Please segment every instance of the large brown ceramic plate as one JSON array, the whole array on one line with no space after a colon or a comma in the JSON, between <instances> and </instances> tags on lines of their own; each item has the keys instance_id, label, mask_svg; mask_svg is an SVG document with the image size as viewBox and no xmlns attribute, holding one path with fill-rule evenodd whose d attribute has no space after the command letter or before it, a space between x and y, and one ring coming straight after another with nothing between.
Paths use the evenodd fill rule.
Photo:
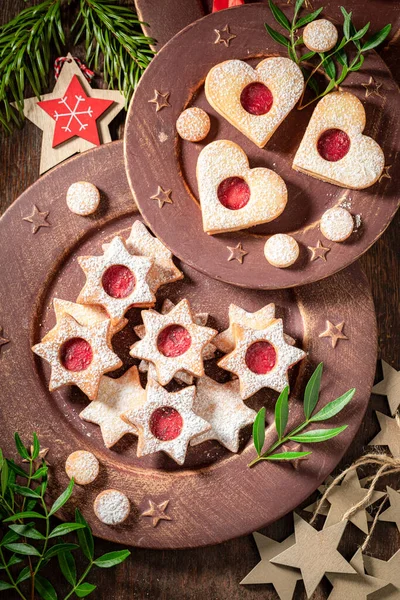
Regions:
<instances>
[{"instance_id":1,"label":"large brown ceramic plate","mask_svg":"<svg viewBox=\"0 0 400 600\"><path fill-rule=\"evenodd\" d=\"M377 140L384 150L389 178L385 176L371 188L360 191L350 191L294 171L291 165L311 115L312 107L302 111L294 109L275 133L264 149L258 148L210 107L205 97L203 83L211 67L227 59L243 59L254 65L269 55L285 55L284 50L267 35L263 25L269 14L264 5L255 4L234 8L209 15L187 27L161 49L146 71L133 98L127 120L125 140L125 159L131 187L143 217L157 236L184 262L214 278L245 287L268 289L285 288L317 281L333 274L353 262L374 243L390 222L398 206L400 177L397 157L398 153L400 118L400 96L398 88L382 59L372 51L366 58L363 69L347 78L342 88L355 94L363 101L367 115L366 134ZM273 222L242 231L211 236L203 232L196 177L197 158L202 148L215 139L229 139L239 144L249 157L251 167L267 167L276 170L286 182L289 195L287 207L281 216ZM345 204L362 224L346 243L336 244L325 239L320 233L319 222L324 211L338 204ZM265 261L263 249L267 237L274 233L290 233L298 240L301 250L299 260L290 269L276 269ZM202 143L183 142L176 134L175 122L182 110L189 106L199 106L210 114L212 125L210 133ZM321 260L311 261L310 247L315 247L319 239L329 250L326 263ZM216 31L228 25L235 37L228 46L216 43ZM171 191L172 204L165 204L161 209L152 196L157 194L158 186ZM156 105L150 102L156 91L169 94L170 105L156 112ZM235 247L239 242L247 253L242 264L236 260L227 261L230 255L229 247ZM372 88L365 88L372 77L379 86L379 94L366 95Z\"/></svg>"},{"instance_id":2,"label":"large brown ceramic plate","mask_svg":"<svg viewBox=\"0 0 400 600\"><path fill-rule=\"evenodd\" d=\"M1 445L6 453L13 453L13 432L18 431L26 442L36 430L44 447L50 448L47 458L51 466L52 494L58 494L68 483L64 468L66 458L73 450L84 449L94 452L101 464L100 476L92 485L75 488L73 499L91 524L96 535L126 544L156 548L191 547L215 543L250 532L273 521L294 508L314 490L338 463L358 429L368 402L375 369L376 351L376 327L373 305L365 277L357 266L318 284L297 289L271 292L241 289L209 278L190 267L181 264L185 279L160 289L157 306L167 297L176 302L186 296L195 311L209 312L211 325L221 330L227 326L228 306L232 301L250 312L275 301L278 314L283 317L286 331L308 352L308 358L290 375L293 394L290 411L292 425L302 417L301 391L309 374L320 360L325 363L321 403L325 403L353 386L357 386L357 393L352 402L333 423L350 425L344 433L330 442L315 445L311 458L294 471L290 465L262 464L251 470L246 466L254 456L249 429L244 430L239 454L231 454L214 441L189 449L186 464L182 468L160 453L144 459L136 458L136 438L128 435L110 450L104 447L98 426L80 420L79 413L89 401L77 388L65 388L53 393L48 392L49 367L29 350L55 323L51 300L56 297L74 301L85 280L76 259L78 255L101 254L101 245L118 232L126 236L134 219L138 217L124 171L122 143L116 142L73 158L41 178L16 200L0 221L0 308L0 335L10 341L0 349L1 395L0 407ZM109 527L97 521L92 508L94 497L104 488L116 488L126 493L132 504L132 514L127 522L118 527ZM69 185L78 180L92 181L102 192L101 209L89 219L69 213L65 199ZM113 338L114 348L124 362L124 367L111 375L118 376L136 361L129 357L129 347L137 339L132 327L140 322L140 309L132 309L127 327ZM275 437L272 425L275 392L262 391L247 402L254 408L267 407L267 442ZM151 519L140 514L148 508L149 500L159 503L169 500L166 513L170 518L153 527ZM318 337L325 329L327 319L336 324L344 321L343 331L348 339L339 341L334 350L329 339ZM32 232L32 224L25 220L35 206L43 213L48 211L48 226ZM223 382L230 375L207 364L207 371Z\"/></svg>"}]
</instances>

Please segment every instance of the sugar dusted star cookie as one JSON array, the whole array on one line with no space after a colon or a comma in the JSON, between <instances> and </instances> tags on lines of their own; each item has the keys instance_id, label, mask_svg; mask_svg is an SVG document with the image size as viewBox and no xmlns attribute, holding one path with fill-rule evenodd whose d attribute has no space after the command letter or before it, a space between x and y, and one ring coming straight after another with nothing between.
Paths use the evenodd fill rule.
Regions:
<instances>
[{"instance_id":1,"label":"sugar dusted star cookie","mask_svg":"<svg viewBox=\"0 0 400 600\"><path fill-rule=\"evenodd\" d=\"M65 385L76 385L92 400L96 399L101 377L106 373L122 366L122 362L112 350L109 335L110 319L105 320L87 327L81 325L70 315L64 314L52 331L42 342L33 346L32 350L51 365L51 376L48 390L53 391Z\"/></svg>"},{"instance_id":2,"label":"sugar dusted star cookie","mask_svg":"<svg viewBox=\"0 0 400 600\"><path fill-rule=\"evenodd\" d=\"M140 256L133 256L127 249L121 237L116 236L107 248L103 256L89 256L79 257L78 261L86 275L86 282L78 297L77 302L82 304L101 305L107 312L113 325L117 324L124 315L127 310L133 306L151 306L155 301L155 297L149 286L147 276L153 263L149 258Z\"/></svg>"},{"instance_id":3,"label":"sugar dusted star cookie","mask_svg":"<svg viewBox=\"0 0 400 600\"><path fill-rule=\"evenodd\" d=\"M203 350L216 334L216 330L198 325L194 321L188 300L184 299L165 315L160 314L153 310L142 311L142 317L146 332L144 338L133 345L130 352L131 356L149 361L154 364L157 375L157 379L161 385L166 385L180 371L186 371L195 376L200 376L204 375L203 356Z\"/></svg>"},{"instance_id":4,"label":"sugar dusted star cookie","mask_svg":"<svg viewBox=\"0 0 400 600\"><path fill-rule=\"evenodd\" d=\"M284 338L282 319L276 319L263 329L257 330L235 324L233 326L233 331L236 342L234 350L219 361L217 365L237 375L240 382L240 392L243 399L248 398L264 387L280 392L288 385L288 369L305 357L305 352L287 343Z\"/></svg>"},{"instance_id":5,"label":"sugar dusted star cookie","mask_svg":"<svg viewBox=\"0 0 400 600\"><path fill-rule=\"evenodd\" d=\"M224 384L220 384L207 376L203 376L197 380L197 392L193 407L195 412L212 425L210 430L198 436L191 441L192 446L197 445L208 440L216 440L232 452L238 452L240 431L244 427L253 423L257 413L245 405L240 397L239 382L237 379Z\"/></svg>"},{"instance_id":6,"label":"sugar dusted star cookie","mask_svg":"<svg viewBox=\"0 0 400 600\"><path fill-rule=\"evenodd\" d=\"M146 389L147 395L147 401L140 407L129 411L122 416L125 421L138 429L139 435L137 453L139 457L161 451L167 454L180 465L184 463L189 442L194 438L210 429L210 425L193 411L193 406L196 390L194 386L187 387L178 392L170 393L150 378Z\"/></svg>"},{"instance_id":7,"label":"sugar dusted star cookie","mask_svg":"<svg viewBox=\"0 0 400 600\"><path fill-rule=\"evenodd\" d=\"M102 436L106 447L110 448L120 440L125 435L129 433L137 434L136 428L128 424L120 418L120 415L142 405L146 399L145 391L141 385L138 371L136 366L133 366L121 377L117 379L105 376L101 378L98 392L97 399L90 403L79 415L81 419L94 423L100 426Z\"/></svg>"}]
</instances>

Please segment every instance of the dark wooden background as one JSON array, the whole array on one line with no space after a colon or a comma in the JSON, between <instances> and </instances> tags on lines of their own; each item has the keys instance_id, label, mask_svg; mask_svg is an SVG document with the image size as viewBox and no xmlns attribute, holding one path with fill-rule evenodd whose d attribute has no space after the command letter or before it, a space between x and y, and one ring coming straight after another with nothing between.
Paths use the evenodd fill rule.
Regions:
<instances>
[{"instance_id":1,"label":"dark wooden background","mask_svg":"<svg viewBox=\"0 0 400 600\"><path fill-rule=\"evenodd\" d=\"M212 547L178 551L154 551L132 548L132 556L118 568L94 571L88 579L98 586L92 597L101 600L194 600L206 598L210 600L233 600L252 599L275 600L277 596L271 585L251 586L240 586L239 582L255 566L259 558L252 535ZM360 261L369 279L376 307L379 337L379 355L395 368L400 369L399 291L400 287L400 238L399 233L400 217L399 213L388 229L370 251L363 256ZM8 137L0 131L0 212L4 211L24 190L38 178L41 147L41 131L28 121L23 129ZM397 82L400 82L400 50L397 41L400 24L400 3L395 0L342 0L348 10L353 9L356 22L363 24L370 19L374 28L388 22L394 23L394 35L389 45L381 51ZM208 10L211 2L205 0L203 7L199 0L137 0L142 9L146 5L163 11L160 23L170 22L167 28L168 36L179 25ZM373 396L363 425L341 465L345 467L366 450L366 445L380 429L373 410L378 409L388 414L387 402L383 397ZM386 561L400 547L400 537L394 524L379 523L367 552ZM363 539L361 532L349 524L340 549L349 559ZM261 532L280 541L292 532L292 515L288 516ZM23 0L2 0L0 6L0 23L5 23L26 6ZM325 579L313 597L314 600L327 599L331 586ZM116 549L117 545L97 539L96 551L100 554ZM112 126L115 140L123 134L123 117ZM299 581L295 595L296 600L305 598L303 585ZM382 490L386 483L399 487L399 481L388 478L382 484ZM330 4L334 12L340 3L327 1L316 5ZM66 19L71 18L72 8L67 8ZM83 58L82 49L72 52ZM378 364L377 380L382 376ZM133 0L128 0L124 4L133 5ZM62 584L58 587L62 593Z\"/></svg>"}]
</instances>

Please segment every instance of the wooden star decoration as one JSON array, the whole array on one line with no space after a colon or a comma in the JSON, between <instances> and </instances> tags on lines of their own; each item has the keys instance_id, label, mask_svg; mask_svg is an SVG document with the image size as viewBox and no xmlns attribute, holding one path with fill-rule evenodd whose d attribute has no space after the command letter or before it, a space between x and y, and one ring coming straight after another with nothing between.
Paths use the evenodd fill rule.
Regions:
<instances>
[{"instance_id":1,"label":"wooden star decoration","mask_svg":"<svg viewBox=\"0 0 400 600\"><path fill-rule=\"evenodd\" d=\"M398 529L400 532L400 493L392 488L387 486L387 492L390 503L390 507L379 515L379 521L392 522L396 523Z\"/></svg>"},{"instance_id":2,"label":"wooden star decoration","mask_svg":"<svg viewBox=\"0 0 400 600\"><path fill-rule=\"evenodd\" d=\"M311 10L313 10L313 6L310 0L305 0L304 5L305 8ZM292 2L292 0L287 0L287 4L291 4Z\"/></svg>"},{"instance_id":3,"label":"wooden star decoration","mask_svg":"<svg viewBox=\"0 0 400 600\"><path fill-rule=\"evenodd\" d=\"M341 522L331 527L318 531L296 514L294 519L296 543L271 560L274 564L284 565L300 569L308 598L311 596L326 573L355 573L354 569L337 550L348 521Z\"/></svg>"},{"instance_id":4,"label":"wooden star decoration","mask_svg":"<svg viewBox=\"0 0 400 600\"><path fill-rule=\"evenodd\" d=\"M350 561L350 565L355 569L356 574L330 574L326 576L334 588L329 596L329 600L365 600L371 596L369 595L388 586L387 582L382 579L376 578L365 574L363 558L361 549L359 549Z\"/></svg>"},{"instance_id":5,"label":"wooden star decoration","mask_svg":"<svg viewBox=\"0 0 400 600\"><path fill-rule=\"evenodd\" d=\"M393 179L392 178L389 172L389 171L392 167L392 165L387 165L386 167L385 165L383 172L378 181L381 182L381 180L385 178L389 179Z\"/></svg>"},{"instance_id":6,"label":"wooden star decoration","mask_svg":"<svg viewBox=\"0 0 400 600\"><path fill-rule=\"evenodd\" d=\"M397 417L392 418L378 411L375 411L381 428L380 432L369 442L368 446L377 445L388 446L388 447L394 458L400 458L400 426Z\"/></svg>"},{"instance_id":7,"label":"wooden star decoration","mask_svg":"<svg viewBox=\"0 0 400 600\"><path fill-rule=\"evenodd\" d=\"M3 334L3 329L4 328L0 327L0 350L1 352L1 347L11 342L10 341L10 340L4 337Z\"/></svg>"},{"instance_id":8,"label":"wooden star decoration","mask_svg":"<svg viewBox=\"0 0 400 600\"><path fill-rule=\"evenodd\" d=\"M51 465L47 462L46 457L49 451L49 448L41 448L39 452L38 457L33 461L33 465L36 471L41 465L42 467L42 461L44 461L47 466ZM30 447L30 454L32 457L34 450L34 448L32 444ZM28 463L31 462L27 459L23 459L22 462L24 463Z\"/></svg>"},{"instance_id":9,"label":"wooden star decoration","mask_svg":"<svg viewBox=\"0 0 400 600\"><path fill-rule=\"evenodd\" d=\"M326 500L319 509L318 514L320 515L327 516L329 509L329 502ZM326 481L322 485L318 487L318 491L321 495L325 492L328 485L333 481L333 477L329 476ZM316 501L302 509L306 512L314 513L319 503L319 497Z\"/></svg>"},{"instance_id":10,"label":"wooden star decoration","mask_svg":"<svg viewBox=\"0 0 400 600\"><path fill-rule=\"evenodd\" d=\"M260 554L261 560L245 578L239 583L242 585L261 584L265 584L269 583L273 585L280 599L281 600L292 600L297 581L302 580L301 575L297 569L273 564L270 560L289 548L293 545L295 540L294 535L292 535L280 543L256 532L253 536Z\"/></svg>"},{"instance_id":11,"label":"wooden star decoration","mask_svg":"<svg viewBox=\"0 0 400 600\"><path fill-rule=\"evenodd\" d=\"M149 508L145 511L141 513L141 517L149 517L152 519L152 523L153 527L157 526L160 520L165 520L170 521L173 519L165 513L165 511L169 503L169 500L164 501L157 505L153 500L149 499Z\"/></svg>"},{"instance_id":12,"label":"wooden star decoration","mask_svg":"<svg viewBox=\"0 0 400 600\"><path fill-rule=\"evenodd\" d=\"M400 594L400 549L387 561L384 561L373 557L364 555L364 562L367 573L372 576L380 578L390 584L391 586L380 592L373 595L374 600L399 600Z\"/></svg>"},{"instance_id":13,"label":"wooden star decoration","mask_svg":"<svg viewBox=\"0 0 400 600\"><path fill-rule=\"evenodd\" d=\"M374 94L382 98L384 97L382 95L379 91L382 86L382 83L377 83L371 75L368 83L364 83L360 84L365 88L365 97L367 98L372 95Z\"/></svg>"},{"instance_id":14,"label":"wooden star decoration","mask_svg":"<svg viewBox=\"0 0 400 600\"><path fill-rule=\"evenodd\" d=\"M326 328L323 332L319 334L319 338L327 337L331 338L331 344L332 348L336 347L338 340L342 339L343 340L348 340L348 338L342 331L345 324L344 320L335 325L328 320L326 320Z\"/></svg>"},{"instance_id":15,"label":"wooden star decoration","mask_svg":"<svg viewBox=\"0 0 400 600\"><path fill-rule=\"evenodd\" d=\"M383 380L374 386L371 393L387 396L391 414L394 417L400 406L400 371L398 371L387 363L382 360Z\"/></svg>"},{"instance_id":16,"label":"wooden star decoration","mask_svg":"<svg viewBox=\"0 0 400 600\"><path fill-rule=\"evenodd\" d=\"M37 97L24 100L24 115L38 127L43 130L42 147L40 165L40 175L57 164L77 153L93 148L96 144L82 138L76 137L54 148L52 147L55 129L56 121L39 106ZM52 92L41 97L41 101L55 100L63 97L71 79L76 75L86 95L100 99L113 101L110 107L97 121L101 144L111 142L111 136L109 130L109 124L125 106L124 96L118 91L98 89L93 90L72 56L68 53L67 60L63 66L54 88Z\"/></svg>"},{"instance_id":17,"label":"wooden star decoration","mask_svg":"<svg viewBox=\"0 0 400 600\"><path fill-rule=\"evenodd\" d=\"M154 98L151 99L147 102L155 104L156 113L157 112L158 112L163 108L171 106L168 100L171 92L167 92L163 93L157 90L154 90Z\"/></svg>"},{"instance_id":18,"label":"wooden star decoration","mask_svg":"<svg viewBox=\"0 0 400 600\"><path fill-rule=\"evenodd\" d=\"M235 34L231 33L229 29L229 25L225 25L221 30L217 29L213 29L217 35L217 36L214 43L217 44L221 44L221 43L225 45L225 47L229 47L231 41L237 37Z\"/></svg>"},{"instance_id":19,"label":"wooden star decoration","mask_svg":"<svg viewBox=\"0 0 400 600\"><path fill-rule=\"evenodd\" d=\"M239 242L236 247L231 247L227 246L227 248L230 252L230 254L227 259L228 261L237 260L241 265L243 262L244 256L245 256L249 253L245 251L244 250L241 242Z\"/></svg>"},{"instance_id":20,"label":"wooden star decoration","mask_svg":"<svg viewBox=\"0 0 400 600\"><path fill-rule=\"evenodd\" d=\"M294 443L296 444L283 444L282 447L282 452L299 452L303 451L303 449L302 444L298 443ZM295 470L298 471L301 466L301 462L303 461L307 461L309 458L309 456L304 456L294 460L288 461L289 465Z\"/></svg>"},{"instance_id":21,"label":"wooden star decoration","mask_svg":"<svg viewBox=\"0 0 400 600\"><path fill-rule=\"evenodd\" d=\"M326 255L330 250L330 248L323 247L321 242L319 239L315 247L309 246L308 245L308 249L312 252L311 253L310 261L312 262L318 259L318 258L325 262L327 261Z\"/></svg>"},{"instance_id":22,"label":"wooden star decoration","mask_svg":"<svg viewBox=\"0 0 400 600\"><path fill-rule=\"evenodd\" d=\"M41 212L36 205L33 205L33 209L32 214L26 217L23 217L23 220L28 222L32 224L32 233L34 234L42 227L51 227L50 223L48 223L47 218L49 214L49 211L45 211Z\"/></svg>"},{"instance_id":23,"label":"wooden star decoration","mask_svg":"<svg viewBox=\"0 0 400 600\"><path fill-rule=\"evenodd\" d=\"M327 498L330 504L330 508L324 526L326 528L341 522L345 513L359 502L364 499L367 494L368 490L362 487L356 471L350 471L344 478L340 486L335 486L329 494ZM349 517L349 520L362 531L367 534L368 532L367 514L365 509L384 496L384 492L374 491L372 497L364 507Z\"/></svg>"},{"instance_id":24,"label":"wooden star decoration","mask_svg":"<svg viewBox=\"0 0 400 600\"><path fill-rule=\"evenodd\" d=\"M158 202L159 208L163 208L164 204L172 204L173 202L172 198L171 197L172 191L171 189L167 190L164 190L162 186L158 186L157 193L151 197L152 200L156 200Z\"/></svg>"}]
</instances>

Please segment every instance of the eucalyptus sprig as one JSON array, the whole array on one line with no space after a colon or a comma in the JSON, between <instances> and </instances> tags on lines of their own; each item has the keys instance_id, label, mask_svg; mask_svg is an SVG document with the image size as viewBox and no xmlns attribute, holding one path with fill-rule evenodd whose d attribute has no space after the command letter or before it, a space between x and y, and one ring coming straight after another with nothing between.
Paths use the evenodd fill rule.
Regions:
<instances>
[{"instance_id":1,"label":"eucalyptus sprig","mask_svg":"<svg viewBox=\"0 0 400 600\"><path fill-rule=\"evenodd\" d=\"M305 390L303 407L305 419L301 424L285 434L289 413L289 386L283 390L277 400L275 407L275 418L274 423L277 435L277 439L268 449L263 452L263 448L265 440L265 407L261 408L257 415L253 425L253 442L258 456L247 466L252 467L262 461L292 461L310 455L312 451L297 452L293 451L281 452L275 452L279 447L290 441L307 444L326 441L338 435L347 428L347 425L328 429L311 429L303 433L300 433L310 425L328 420L341 412L346 405L350 402L356 392L354 387L338 398L330 402L317 412L313 414L318 402L323 368L323 363L320 363L309 380Z\"/></svg>"},{"instance_id":2,"label":"eucalyptus sprig","mask_svg":"<svg viewBox=\"0 0 400 600\"><path fill-rule=\"evenodd\" d=\"M111 552L97 558L94 557L94 541L90 527L78 509L75 512L75 522L53 524L53 517L68 501L73 493L74 483L72 478L68 486L49 508L44 500L48 485L48 467L43 459L38 464L40 453L40 443L35 433L30 452L24 445L19 435L15 433L15 442L18 453L25 463L29 463L27 471L12 460L5 458L0 448L0 531L2 535L0 542L0 593L14 591L23 600L33 600L38 597L47 600L57 600L57 593L52 583L41 574L42 569L57 557L59 568L71 588L63 598L67 600L74 595L80 598L86 597L97 587L85 580L93 567L108 568L123 562L131 553L127 550ZM78 577L74 554L78 549L82 552L88 563L83 573ZM64 541L63 537L74 532L77 537L76 542Z\"/></svg>"},{"instance_id":3,"label":"eucalyptus sprig","mask_svg":"<svg viewBox=\"0 0 400 600\"><path fill-rule=\"evenodd\" d=\"M282 11L273 1L269 0L269 7L275 20L289 35L284 35L265 23L265 27L269 35L277 42L287 48L289 57L301 67L306 79L305 87L297 108L301 110L323 97L341 84L345 80L349 73L357 71L362 67L367 52L375 48L385 40L391 31L390 23L366 40L362 41L369 29L370 23L357 30L352 22L352 13L341 7L341 11L344 17L343 26L343 36L332 51L321 54L311 51L303 52L304 48L303 39L299 33L300 29L317 18L323 10L323 6L313 12L301 17L298 17L305 0L296 0L292 22L290 21ZM321 93L314 75L322 68L328 79L328 84ZM304 94L308 85L315 92L315 98L303 105ZM345 49L350 43L354 56L349 57ZM313 65L310 71L306 66L305 63Z\"/></svg>"}]
</instances>

